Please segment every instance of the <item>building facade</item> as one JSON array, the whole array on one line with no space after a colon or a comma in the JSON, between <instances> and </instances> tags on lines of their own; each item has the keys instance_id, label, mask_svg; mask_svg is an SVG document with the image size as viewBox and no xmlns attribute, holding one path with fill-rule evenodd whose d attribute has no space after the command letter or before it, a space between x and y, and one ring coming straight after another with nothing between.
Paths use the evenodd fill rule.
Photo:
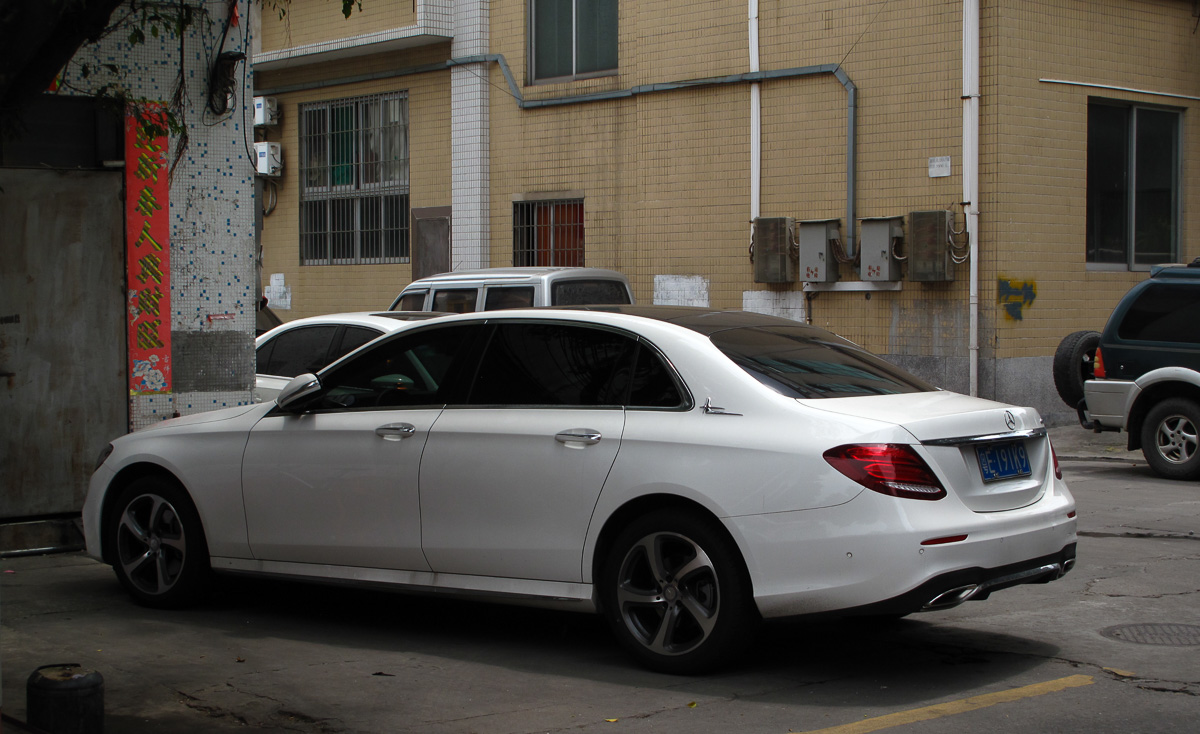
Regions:
<instances>
[{"instance_id":1,"label":"building facade","mask_svg":"<svg viewBox=\"0 0 1200 734\"><path fill-rule=\"evenodd\" d=\"M276 100L277 123L256 128L256 138L280 144L284 169L267 184L268 211L262 226L262 276L273 305L285 319L334 311L385 308L412 277L462 267L559 264L611 267L627 273L641 302L703 305L774 313L826 327L947 388L1035 406L1056 423L1073 419L1054 391L1049 363L1062 336L1079 329L1100 329L1117 299L1155 263L1187 261L1200 254L1188 235L1197 228L1196 104L1200 98L1196 4L1188 0L1015 2L922 0L800 3L602 0L372 0L343 22L318 0L293 0L284 17L265 11L257 19L253 93Z\"/></svg>"}]
</instances>

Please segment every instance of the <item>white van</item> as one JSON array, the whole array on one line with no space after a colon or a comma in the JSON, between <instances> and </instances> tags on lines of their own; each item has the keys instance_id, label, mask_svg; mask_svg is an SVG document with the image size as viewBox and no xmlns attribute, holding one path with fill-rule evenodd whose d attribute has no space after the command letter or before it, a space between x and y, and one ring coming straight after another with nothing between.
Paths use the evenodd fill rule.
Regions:
<instances>
[{"instance_id":1,"label":"white van","mask_svg":"<svg viewBox=\"0 0 1200 734\"><path fill-rule=\"evenodd\" d=\"M633 304L633 298L628 279L621 273L608 269L577 267L508 267L462 271L440 274L417 280L405 288L390 306L390 311L436 311L461 313L538 306L562 306L612 304Z\"/></svg>"}]
</instances>

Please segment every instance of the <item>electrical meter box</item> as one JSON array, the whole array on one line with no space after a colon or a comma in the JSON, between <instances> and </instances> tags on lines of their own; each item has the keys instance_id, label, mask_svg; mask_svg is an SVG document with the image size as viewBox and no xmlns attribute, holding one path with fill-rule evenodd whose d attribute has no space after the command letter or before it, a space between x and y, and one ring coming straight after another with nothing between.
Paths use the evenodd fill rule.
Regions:
<instances>
[{"instance_id":1,"label":"electrical meter box","mask_svg":"<svg viewBox=\"0 0 1200 734\"><path fill-rule=\"evenodd\" d=\"M255 142L254 146L256 161L256 171L259 176L276 177L281 175L283 165L281 147L279 143L261 142Z\"/></svg>"},{"instance_id":2,"label":"electrical meter box","mask_svg":"<svg viewBox=\"0 0 1200 734\"><path fill-rule=\"evenodd\" d=\"M279 111L276 97L266 97L260 96L253 98L254 108L254 126L272 126L278 124L279 120Z\"/></svg>"},{"instance_id":3,"label":"electrical meter box","mask_svg":"<svg viewBox=\"0 0 1200 734\"><path fill-rule=\"evenodd\" d=\"M904 239L903 216L890 217L866 218L861 219L860 240L860 280L871 282L883 282L900 280L900 264L896 257L896 247Z\"/></svg>"},{"instance_id":4,"label":"electrical meter box","mask_svg":"<svg viewBox=\"0 0 1200 734\"><path fill-rule=\"evenodd\" d=\"M796 278L796 262L793 243L794 237L794 219L782 217L759 217L754 220L753 241L753 258L755 283L775 283L794 282Z\"/></svg>"},{"instance_id":5,"label":"electrical meter box","mask_svg":"<svg viewBox=\"0 0 1200 734\"><path fill-rule=\"evenodd\" d=\"M798 222L800 281L814 283L834 283L839 279L838 264L835 253L840 246L840 219L809 220Z\"/></svg>"},{"instance_id":6,"label":"electrical meter box","mask_svg":"<svg viewBox=\"0 0 1200 734\"><path fill-rule=\"evenodd\" d=\"M945 282L954 280L954 273L951 247L954 223L954 212L948 210L910 211L907 243L908 276L910 280L920 282Z\"/></svg>"}]
</instances>

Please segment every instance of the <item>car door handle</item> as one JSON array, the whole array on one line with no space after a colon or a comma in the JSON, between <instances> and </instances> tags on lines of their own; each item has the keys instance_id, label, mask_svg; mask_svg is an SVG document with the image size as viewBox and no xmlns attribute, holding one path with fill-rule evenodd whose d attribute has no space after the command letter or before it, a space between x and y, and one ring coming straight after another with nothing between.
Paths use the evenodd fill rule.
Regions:
<instances>
[{"instance_id":1,"label":"car door handle","mask_svg":"<svg viewBox=\"0 0 1200 734\"><path fill-rule=\"evenodd\" d=\"M581 428L571 429L556 434L555 439L562 443L579 443L591 445L599 443L602 437L601 433L593 429Z\"/></svg>"},{"instance_id":2,"label":"car door handle","mask_svg":"<svg viewBox=\"0 0 1200 734\"><path fill-rule=\"evenodd\" d=\"M409 423L396 423L380 426L375 429L375 434L387 440L394 441L398 441L413 435L416 430L415 426Z\"/></svg>"}]
</instances>

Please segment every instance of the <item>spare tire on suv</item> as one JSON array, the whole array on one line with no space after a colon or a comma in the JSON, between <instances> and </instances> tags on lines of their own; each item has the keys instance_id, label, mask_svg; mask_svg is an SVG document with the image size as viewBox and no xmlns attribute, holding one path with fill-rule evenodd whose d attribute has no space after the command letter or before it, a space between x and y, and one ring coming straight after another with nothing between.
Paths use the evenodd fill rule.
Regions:
<instances>
[{"instance_id":1,"label":"spare tire on suv","mask_svg":"<svg viewBox=\"0 0 1200 734\"><path fill-rule=\"evenodd\" d=\"M1060 343L1053 359L1052 370L1054 383L1059 396L1072 409L1077 408L1084 395L1084 382L1093 378L1095 353L1100 341L1100 333L1093 331L1077 331L1066 336Z\"/></svg>"}]
</instances>

